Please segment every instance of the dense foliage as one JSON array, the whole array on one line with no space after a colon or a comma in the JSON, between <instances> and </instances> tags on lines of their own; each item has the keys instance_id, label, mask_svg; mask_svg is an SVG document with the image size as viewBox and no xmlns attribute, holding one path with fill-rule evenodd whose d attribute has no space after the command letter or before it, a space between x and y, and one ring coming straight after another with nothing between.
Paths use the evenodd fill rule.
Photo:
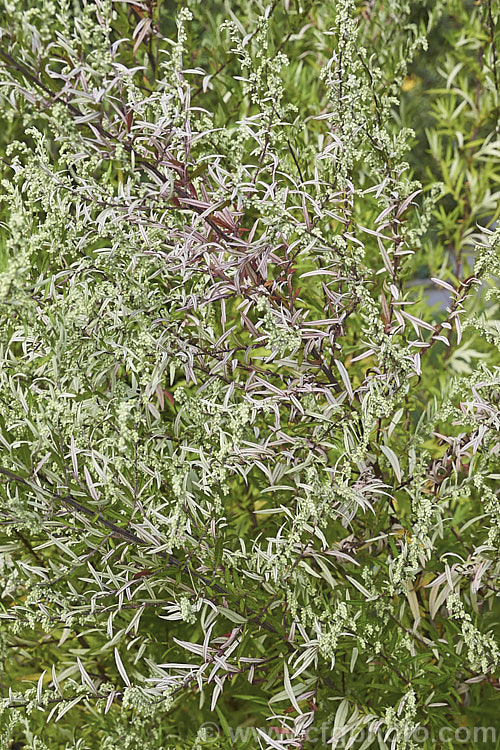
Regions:
<instances>
[{"instance_id":1,"label":"dense foliage","mask_svg":"<svg viewBox=\"0 0 500 750\"><path fill-rule=\"evenodd\" d=\"M0 393L0 747L41 750L196 748L442 747L498 748L498 578L500 570L499 255L499 5L493 0L338 0L210 1L2 0L0 39L1 154Z\"/></svg>"}]
</instances>

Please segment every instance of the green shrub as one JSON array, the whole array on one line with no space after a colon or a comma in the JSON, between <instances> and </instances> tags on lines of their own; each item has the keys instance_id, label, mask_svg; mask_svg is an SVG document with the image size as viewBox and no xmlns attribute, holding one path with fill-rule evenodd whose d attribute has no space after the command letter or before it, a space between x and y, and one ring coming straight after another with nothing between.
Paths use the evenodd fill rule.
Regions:
<instances>
[{"instance_id":1,"label":"green shrub","mask_svg":"<svg viewBox=\"0 0 500 750\"><path fill-rule=\"evenodd\" d=\"M111 748L333 748L498 747L498 578L500 570L499 309L499 132L498 3L460 0L364 2L309 0L169 2L3 0L0 39L1 152L0 395L1 746L41 750Z\"/></svg>"}]
</instances>

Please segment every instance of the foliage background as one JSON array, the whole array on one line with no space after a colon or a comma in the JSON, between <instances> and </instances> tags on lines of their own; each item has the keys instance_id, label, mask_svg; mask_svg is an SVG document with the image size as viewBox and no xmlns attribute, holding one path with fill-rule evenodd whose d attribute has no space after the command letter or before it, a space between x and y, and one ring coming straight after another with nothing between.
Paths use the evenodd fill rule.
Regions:
<instances>
[{"instance_id":1,"label":"foliage background","mask_svg":"<svg viewBox=\"0 0 500 750\"><path fill-rule=\"evenodd\" d=\"M162 2L154 3L3 0L0 39L1 152L0 395L1 743L11 748L318 747L333 736L332 747L454 747L436 738L441 727L498 727L499 423L499 245L498 4L490 0L387 1ZM471 739L468 748L498 747L500 741ZM432 738L418 744L412 731L423 726ZM260 730L233 740L236 727ZM217 736L206 736L205 722L218 726Z\"/></svg>"}]
</instances>

